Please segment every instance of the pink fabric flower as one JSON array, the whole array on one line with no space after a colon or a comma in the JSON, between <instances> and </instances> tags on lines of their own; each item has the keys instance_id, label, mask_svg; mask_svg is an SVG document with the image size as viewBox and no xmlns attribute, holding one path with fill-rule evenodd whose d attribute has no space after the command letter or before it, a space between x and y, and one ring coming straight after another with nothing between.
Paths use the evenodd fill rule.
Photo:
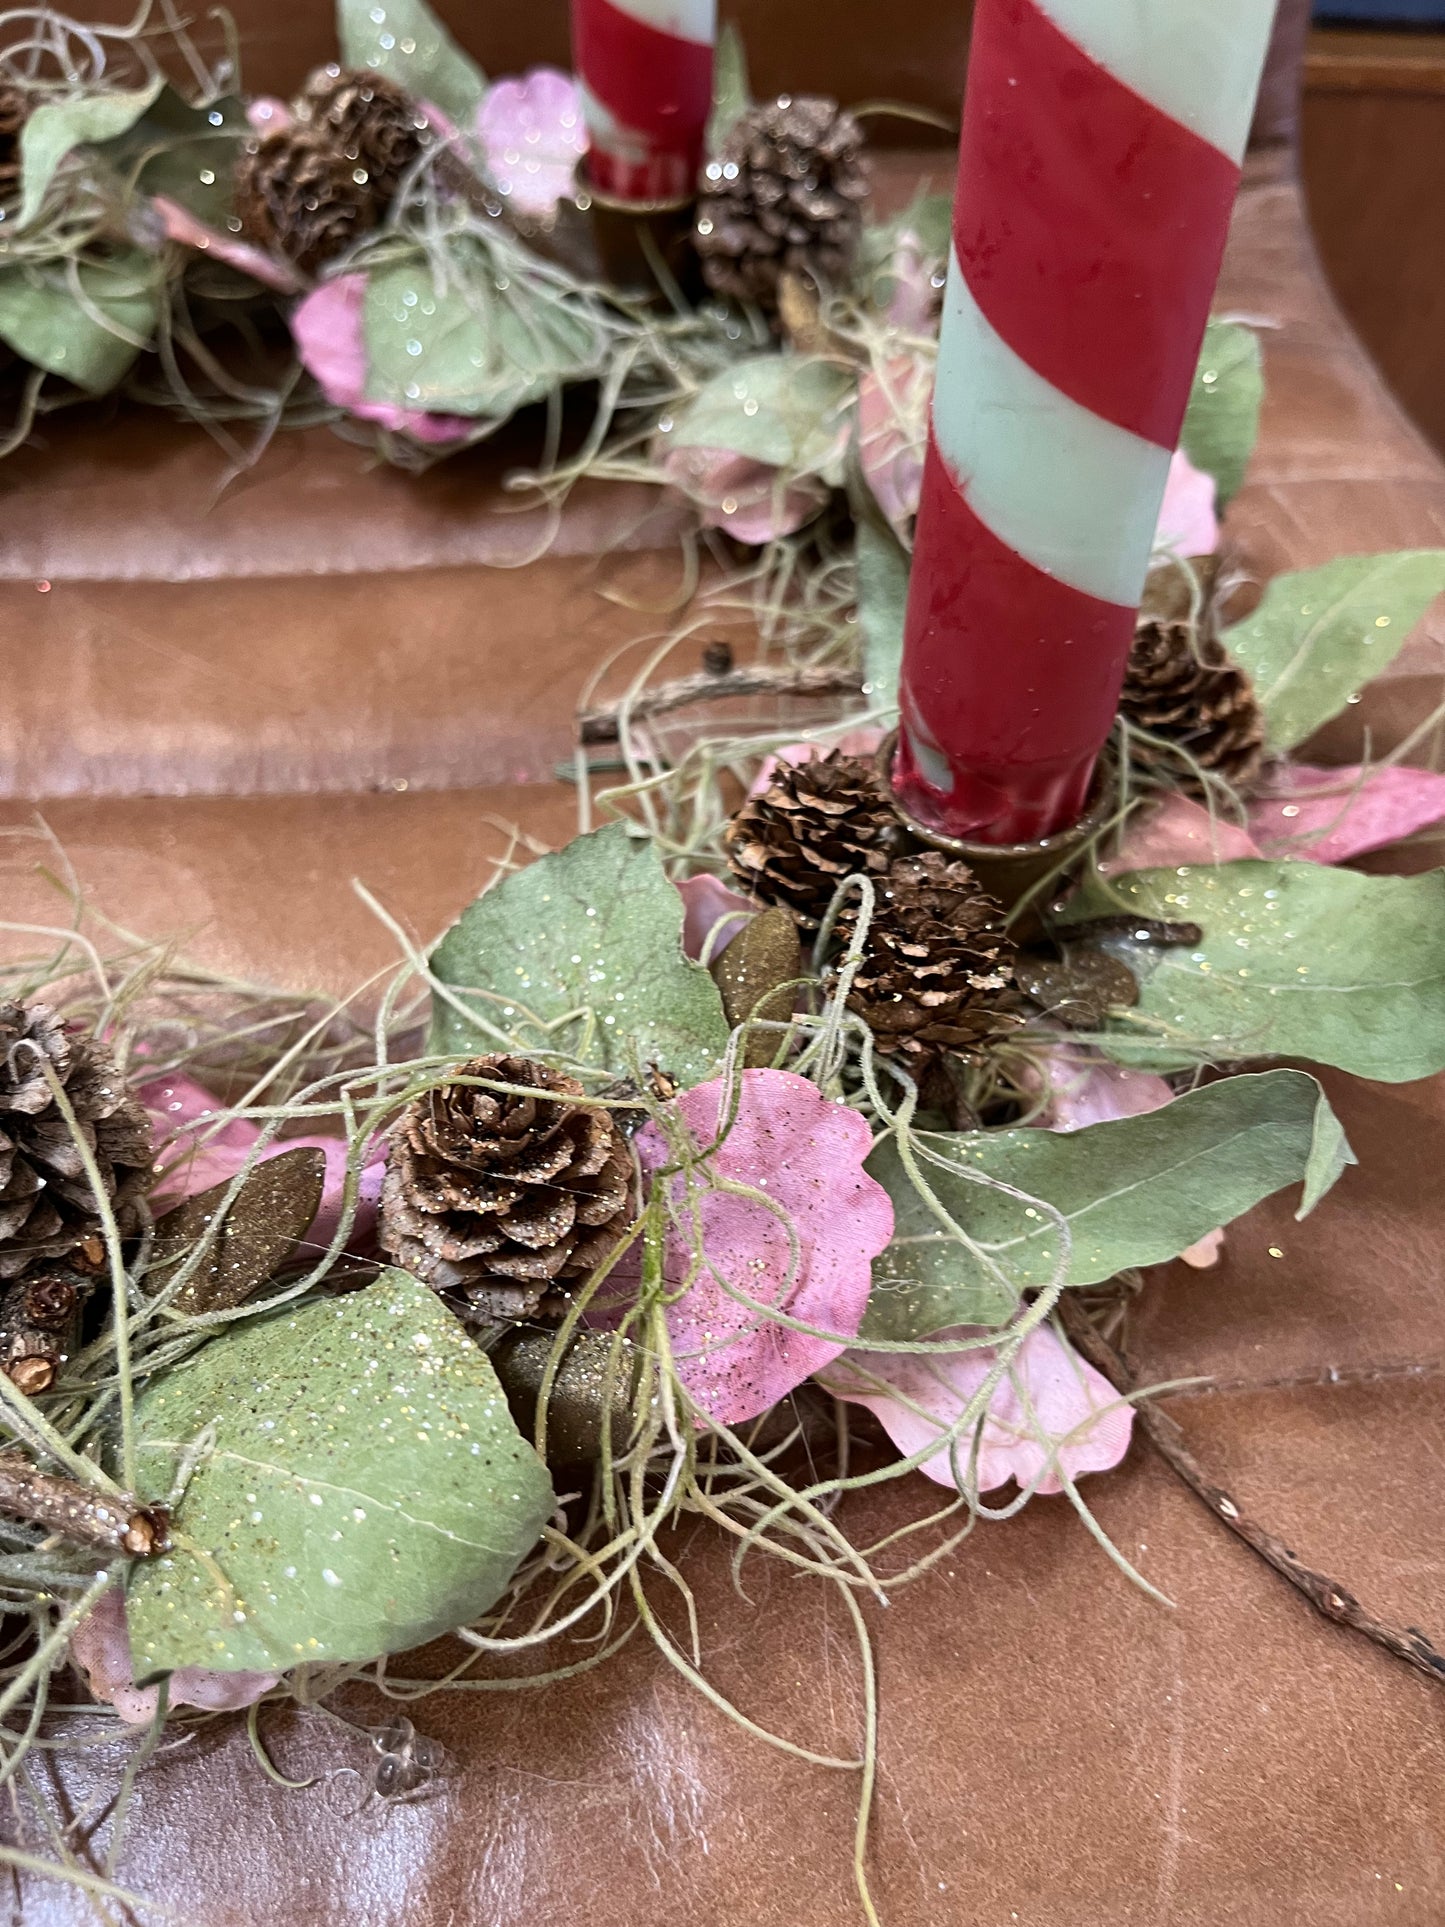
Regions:
<instances>
[{"instance_id":1,"label":"pink fabric flower","mask_svg":"<svg viewBox=\"0 0 1445 1927\"><path fill-rule=\"evenodd\" d=\"M1389 845L1445 818L1445 775L1406 766L1320 768L1304 765L1287 765L1272 773L1269 795L1255 799L1248 811L1250 831L1265 854L1275 857L1294 856L1325 864L1336 864Z\"/></svg>"},{"instance_id":2,"label":"pink fabric flower","mask_svg":"<svg viewBox=\"0 0 1445 1927\"><path fill-rule=\"evenodd\" d=\"M1127 1453L1132 1431L1133 1408L1120 1403L1114 1388L1047 1325L1030 1332L992 1396L984 1420L977 1465L978 1491L989 1492L1014 1479L1021 1488L1036 1480L1039 1493L1059 1494L1066 1479L1115 1468ZM926 1449L967 1410L996 1361L996 1349L989 1345L975 1351L910 1354L854 1352L828 1373L825 1382L836 1394L871 1409L905 1458ZM972 1435L965 1431L952 1449L945 1444L919 1467L927 1477L948 1487L967 1474L972 1452ZM984 1335L977 1328L959 1327L935 1335L942 1340L960 1340ZM883 1387L869 1386L858 1374L859 1367Z\"/></svg>"},{"instance_id":3,"label":"pink fabric flower","mask_svg":"<svg viewBox=\"0 0 1445 1927\"><path fill-rule=\"evenodd\" d=\"M880 727L870 725L849 730L830 740L827 745L805 741L782 746L764 759L749 790L749 797L757 797L765 793L780 763L798 765L820 757L836 749L849 756L873 756L882 743L884 732Z\"/></svg>"},{"instance_id":4,"label":"pink fabric flower","mask_svg":"<svg viewBox=\"0 0 1445 1927\"><path fill-rule=\"evenodd\" d=\"M291 316L291 328L300 359L333 404L360 418L427 443L442 444L465 438L474 426L467 418L400 407L366 398L367 364L363 327L366 275L353 272L322 283L303 299Z\"/></svg>"},{"instance_id":5,"label":"pink fabric flower","mask_svg":"<svg viewBox=\"0 0 1445 1927\"><path fill-rule=\"evenodd\" d=\"M70 1636L70 1656L85 1673L90 1690L98 1700L112 1705L125 1723L146 1726L154 1719L159 1701L159 1685L137 1688L133 1679L124 1593L117 1587L106 1593ZM186 1705L213 1711L229 1711L248 1707L269 1692L279 1681L280 1674L181 1668L170 1675L168 1702L171 1707Z\"/></svg>"},{"instance_id":6,"label":"pink fabric flower","mask_svg":"<svg viewBox=\"0 0 1445 1927\"><path fill-rule=\"evenodd\" d=\"M246 118L252 129L259 134L286 130L292 126L294 118L287 104L276 96L257 96L249 102L246 108Z\"/></svg>"},{"instance_id":7,"label":"pink fabric flower","mask_svg":"<svg viewBox=\"0 0 1445 1927\"><path fill-rule=\"evenodd\" d=\"M879 505L896 528L903 529L918 513L929 428L929 408L934 376L933 362L919 355L903 354L890 357L880 371L868 370L859 383L859 457L863 472Z\"/></svg>"},{"instance_id":8,"label":"pink fabric flower","mask_svg":"<svg viewBox=\"0 0 1445 1927\"><path fill-rule=\"evenodd\" d=\"M700 961L706 952L709 963L714 961L741 932L746 922L756 915L758 906L731 889L714 875L704 873L688 878L676 885L684 901L683 951L692 961Z\"/></svg>"},{"instance_id":9,"label":"pink fabric flower","mask_svg":"<svg viewBox=\"0 0 1445 1927\"><path fill-rule=\"evenodd\" d=\"M733 1425L763 1414L840 1353L860 1328L871 1286L871 1263L892 1238L894 1214L887 1192L862 1168L873 1143L868 1123L858 1113L825 1099L813 1084L792 1073L764 1068L742 1072L738 1113L724 1141L707 1160L712 1176L764 1191L784 1217L752 1199L720 1191L703 1192L697 1200L697 1228L707 1262L666 1317L679 1376L699 1408L720 1422ZM682 1094L674 1109L698 1148L708 1147L716 1136L728 1087L716 1079ZM684 1177L670 1181L681 1225L669 1231L665 1260L666 1278L677 1289L692 1275L694 1240ZM638 1136L637 1149L645 1171L652 1172L675 1161L663 1132L651 1123ZM781 1326L732 1295L728 1288L838 1337L813 1337ZM788 1225L797 1240L796 1264L791 1261Z\"/></svg>"},{"instance_id":10,"label":"pink fabric flower","mask_svg":"<svg viewBox=\"0 0 1445 1927\"><path fill-rule=\"evenodd\" d=\"M1203 1238L1180 1254L1181 1261L1196 1269L1211 1269L1217 1264L1222 1253L1225 1241L1225 1231L1221 1227L1207 1234Z\"/></svg>"},{"instance_id":11,"label":"pink fabric flower","mask_svg":"<svg viewBox=\"0 0 1445 1927\"><path fill-rule=\"evenodd\" d=\"M181 204L163 195L152 196L152 206L159 215L165 237L221 260L274 291L290 294L298 291L303 284L290 264L254 246L223 234L199 219Z\"/></svg>"},{"instance_id":12,"label":"pink fabric flower","mask_svg":"<svg viewBox=\"0 0 1445 1927\"><path fill-rule=\"evenodd\" d=\"M538 67L519 79L508 79L491 86L477 109L475 124L489 178L514 209L529 217L544 217L573 192L577 164L587 151L588 141L580 91L571 77L555 69Z\"/></svg>"},{"instance_id":13,"label":"pink fabric flower","mask_svg":"<svg viewBox=\"0 0 1445 1927\"><path fill-rule=\"evenodd\" d=\"M1214 816L1204 807L1175 792L1157 807L1136 811L1129 821L1119 852L1105 859L1098 867L1103 875L1115 875L1143 869L1191 863L1209 864L1259 857L1262 853L1249 831L1219 816Z\"/></svg>"},{"instance_id":14,"label":"pink fabric flower","mask_svg":"<svg viewBox=\"0 0 1445 1927\"><path fill-rule=\"evenodd\" d=\"M665 479L697 505L703 525L720 528L748 545L759 546L796 531L815 518L829 500L829 490L821 480L810 474L785 485L780 469L730 450L697 446L679 447L666 444L664 437L658 460Z\"/></svg>"},{"instance_id":15,"label":"pink fabric flower","mask_svg":"<svg viewBox=\"0 0 1445 1927\"><path fill-rule=\"evenodd\" d=\"M887 318L894 328L902 332L920 334L934 331L937 312L941 303L942 285L935 282L932 268L920 237L912 229L906 229L899 235L886 272L893 284L886 311Z\"/></svg>"},{"instance_id":16,"label":"pink fabric flower","mask_svg":"<svg viewBox=\"0 0 1445 1927\"><path fill-rule=\"evenodd\" d=\"M229 1181L248 1162L261 1135L260 1128L246 1120L231 1119L210 1136L204 1127L220 1108L215 1097L196 1082L183 1076L154 1081L141 1087L139 1095L151 1115L160 1147L158 1161L170 1170L152 1197L161 1206ZM321 1205L311 1227L308 1243L318 1253L327 1249L340 1222L347 1160L345 1143L339 1136L317 1135L274 1140L260 1155L261 1162L299 1148L319 1148L326 1158L326 1175ZM372 1238L385 1163L381 1155L362 1168L350 1242L352 1249L362 1246Z\"/></svg>"},{"instance_id":17,"label":"pink fabric flower","mask_svg":"<svg viewBox=\"0 0 1445 1927\"><path fill-rule=\"evenodd\" d=\"M1217 489L1213 477L1193 465L1181 448L1172 457L1154 541L1155 548L1188 558L1212 555L1218 547L1220 532L1217 516Z\"/></svg>"},{"instance_id":18,"label":"pink fabric flower","mask_svg":"<svg viewBox=\"0 0 1445 1927\"><path fill-rule=\"evenodd\" d=\"M1044 1103L1036 1121L1044 1128L1063 1133L1152 1112L1173 1102L1174 1091L1162 1077L1114 1064L1099 1052L1082 1045L1062 1041L1044 1051L1042 1093Z\"/></svg>"}]
</instances>

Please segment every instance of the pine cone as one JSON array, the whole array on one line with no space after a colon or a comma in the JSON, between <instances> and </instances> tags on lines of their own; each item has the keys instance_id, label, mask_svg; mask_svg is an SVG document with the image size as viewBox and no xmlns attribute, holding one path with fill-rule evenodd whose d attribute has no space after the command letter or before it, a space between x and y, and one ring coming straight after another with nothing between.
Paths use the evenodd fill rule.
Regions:
<instances>
[{"instance_id":1,"label":"pine cone","mask_svg":"<svg viewBox=\"0 0 1445 1927\"><path fill-rule=\"evenodd\" d=\"M1237 790L1246 788L1257 775L1265 757L1263 716L1248 674L1231 659L1216 635L1199 631L1186 620L1145 619L1137 629L1120 702L1120 712L1134 728L1157 740L1130 737L1130 760L1146 774L1165 777L1186 792L1198 795L1205 789L1197 770L1215 773Z\"/></svg>"},{"instance_id":2,"label":"pine cone","mask_svg":"<svg viewBox=\"0 0 1445 1927\"><path fill-rule=\"evenodd\" d=\"M947 1051L973 1059L1020 1021L1013 983L1014 944L1002 927L1003 911L980 889L968 865L931 850L896 858L881 886L848 1003L870 1025L878 1051L903 1057L918 1078ZM849 904L839 916L839 943L847 945L856 929L860 906Z\"/></svg>"},{"instance_id":3,"label":"pine cone","mask_svg":"<svg viewBox=\"0 0 1445 1927\"><path fill-rule=\"evenodd\" d=\"M21 182L21 135L31 110L31 97L25 89L9 79L0 79L0 201L7 201L18 195Z\"/></svg>"},{"instance_id":4,"label":"pine cone","mask_svg":"<svg viewBox=\"0 0 1445 1927\"><path fill-rule=\"evenodd\" d=\"M334 65L316 69L293 105L298 120L369 177L367 184L375 200L384 208L394 199L406 170L422 150L429 124L423 111L394 81L372 70L344 70Z\"/></svg>"},{"instance_id":5,"label":"pine cone","mask_svg":"<svg viewBox=\"0 0 1445 1927\"><path fill-rule=\"evenodd\" d=\"M838 285L846 279L858 247L867 188L862 132L855 118L824 97L784 97L744 113L703 175L695 237L706 281L717 294L777 312L781 277L790 273L821 287Z\"/></svg>"},{"instance_id":6,"label":"pine cone","mask_svg":"<svg viewBox=\"0 0 1445 1927\"><path fill-rule=\"evenodd\" d=\"M109 1201L123 1232L131 1227L134 1205L150 1181L153 1169L152 1133L147 1112L129 1092L108 1050L91 1036L74 1034L48 1006L0 1002L0 1279L15 1279L42 1260L53 1260L99 1242L103 1226L75 1138L54 1100L41 1066L48 1066L64 1090L87 1145L94 1156Z\"/></svg>"},{"instance_id":7,"label":"pine cone","mask_svg":"<svg viewBox=\"0 0 1445 1927\"><path fill-rule=\"evenodd\" d=\"M749 893L765 903L790 909L804 930L817 930L843 877L860 872L881 878L906 839L903 827L880 784L872 759L835 752L797 764L779 762L763 795L750 799L732 820L725 837L730 865Z\"/></svg>"},{"instance_id":8,"label":"pine cone","mask_svg":"<svg viewBox=\"0 0 1445 1927\"><path fill-rule=\"evenodd\" d=\"M632 1156L607 1111L580 1102L584 1088L570 1077L524 1058L493 1054L461 1065L456 1076L488 1078L537 1092L524 1098L453 1081L409 1105L392 1131L390 1156L381 1196L379 1242L388 1255L436 1290L459 1294L469 1316L484 1322L561 1310L566 1286L583 1278L612 1250L633 1212Z\"/></svg>"},{"instance_id":9,"label":"pine cone","mask_svg":"<svg viewBox=\"0 0 1445 1927\"><path fill-rule=\"evenodd\" d=\"M313 274L378 224L387 204L364 169L323 136L303 125L276 131L248 144L237 165L235 206L245 234L259 245L287 258L305 273Z\"/></svg>"}]
</instances>

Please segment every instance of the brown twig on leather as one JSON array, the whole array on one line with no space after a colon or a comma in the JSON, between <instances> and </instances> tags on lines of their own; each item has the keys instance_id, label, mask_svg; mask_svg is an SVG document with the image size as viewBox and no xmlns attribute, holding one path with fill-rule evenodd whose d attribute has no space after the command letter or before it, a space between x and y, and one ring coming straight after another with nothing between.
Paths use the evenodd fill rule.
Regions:
<instances>
[{"instance_id":1,"label":"brown twig on leather","mask_svg":"<svg viewBox=\"0 0 1445 1927\"><path fill-rule=\"evenodd\" d=\"M78 1545L147 1559L168 1549L170 1522L164 1508L140 1506L124 1495L115 1499L75 1480L42 1470L20 1452L0 1452L0 1513L39 1526Z\"/></svg>"},{"instance_id":2,"label":"brown twig on leather","mask_svg":"<svg viewBox=\"0 0 1445 1927\"><path fill-rule=\"evenodd\" d=\"M579 738L583 746L619 742L622 716L641 721L696 704L756 695L814 697L863 694L863 682L858 670L839 667L802 670L761 665L718 674L700 673L655 686L632 697L583 713L579 719Z\"/></svg>"},{"instance_id":3,"label":"brown twig on leather","mask_svg":"<svg viewBox=\"0 0 1445 1927\"><path fill-rule=\"evenodd\" d=\"M1248 1517L1228 1491L1210 1479L1183 1441L1182 1429L1159 1406L1144 1401L1136 1406L1139 1423L1151 1445L1168 1466L1221 1523L1302 1594L1322 1617L1352 1630L1434 1680L1445 1680L1445 1658L1422 1631L1415 1628L1400 1629L1372 1615L1347 1588L1303 1563L1277 1536ZM1139 1388L1127 1359L1105 1337L1066 1292L1060 1302L1061 1320L1074 1347L1124 1396L1132 1396Z\"/></svg>"}]
</instances>

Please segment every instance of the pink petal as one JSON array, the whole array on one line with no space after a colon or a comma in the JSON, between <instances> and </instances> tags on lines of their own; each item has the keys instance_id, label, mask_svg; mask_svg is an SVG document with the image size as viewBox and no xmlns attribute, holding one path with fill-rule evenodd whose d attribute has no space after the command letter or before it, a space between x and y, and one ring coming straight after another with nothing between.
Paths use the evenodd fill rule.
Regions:
<instances>
[{"instance_id":1,"label":"pink petal","mask_svg":"<svg viewBox=\"0 0 1445 1927\"><path fill-rule=\"evenodd\" d=\"M859 456L864 474L881 508L893 524L901 529L918 513L928 432L928 411L933 379L932 365L918 357L903 355L890 358L881 373L869 369L859 383Z\"/></svg>"},{"instance_id":2,"label":"pink petal","mask_svg":"<svg viewBox=\"0 0 1445 1927\"><path fill-rule=\"evenodd\" d=\"M712 874L700 874L684 880L677 885L685 906L683 945L685 955L694 961L700 961L706 952L709 962L716 959L741 932L744 923L757 913L757 906L731 889ZM715 930L717 934L708 948L708 940Z\"/></svg>"},{"instance_id":3,"label":"pink petal","mask_svg":"<svg viewBox=\"0 0 1445 1927\"><path fill-rule=\"evenodd\" d=\"M374 421L387 429L430 443L446 443L469 436L474 425L462 417L401 408L366 398L367 366L363 328L366 275L345 273L321 284L301 301L291 316L291 328L301 361L333 404L361 419Z\"/></svg>"},{"instance_id":4,"label":"pink petal","mask_svg":"<svg viewBox=\"0 0 1445 1927\"><path fill-rule=\"evenodd\" d=\"M159 1701L159 1687L136 1688L133 1683L125 1599L120 1588L112 1588L70 1635L70 1655L85 1673L90 1690L97 1699L112 1705L126 1723L145 1726L154 1718ZM249 1706L269 1692L279 1681L280 1675L249 1672L221 1672L196 1668L182 1668L170 1675L169 1705L188 1705L215 1711L235 1710Z\"/></svg>"},{"instance_id":5,"label":"pink petal","mask_svg":"<svg viewBox=\"0 0 1445 1927\"><path fill-rule=\"evenodd\" d=\"M1133 1409L1120 1403L1112 1386L1045 1325L1030 1333L994 1393L985 1418L977 1465L979 1492L991 1491L1014 1479L1022 1488L1037 1478L1038 1493L1062 1492L1064 1479L1117 1467L1129 1449ZM827 1375L830 1390L873 1411L905 1457L924 1450L965 1411L997 1359L993 1347L973 1351L910 1355L855 1352ZM956 1485L954 1466L966 1475L972 1451L972 1436L963 1434L952 1452L946 1445L920 1466L926 1476L947 1487ZM867 1389L851 1370L856 1365L900 1395ZM937 1334L941 1340L983 1336L976 1328L961 1327ZM929 1416L911 1410L905 1398Z\"/></svg>"},{"instance_id":6,"label":"pink petal","mask_svg":"<svg viewBox=\"0 0 1445 1927\"><path fill-rule=\"evenodd\" d=\"M1445 818L1445 775L1406 766L1353 766L1331 769L1290 764L1272 773L1269 797L1256 799L1248 813L1251 832L1270 856L1295 856L1326 864L1339 864L1364 853L1387 846Z\"/></svg>"},{"instance_id":7,"label":"pink petal","mask_svg":"<svg viewBox=\"0 0 1445 1927\"><path fill-rule=\"evenodd\" d=\"M1099 867L1102 874L1113 875L1154 867L1170 867L1184 863L1219 863L1246 858L1257 858L1262 854L1250 832L1176 793L1157 806L1136 812L1129 821L1119 853L1104 860Z\"/></svg>"},{"instance_id":8,"label":"pink petal","mask_svg":"<svg viewBox=\"0 0 1445 1927\"><path fill-rule=\"evenodd\" d=\"M727 449L667 446L662 453L660 464L667 480L698 505L704 526L719 527L749 545L760 546L803 527L819 513L829 499L829 489L811 475L784 486L779 469Z\"/></svg>"},{"instance_id":9,"label":"pink petal","mask_svg":"<svg viewBox=\"0 0 1445 1927\"><path fill-rule=\"evenodd\" d=\"M577 162L587 152L588 141L579 88L569 76L551 68L536 68L520 79L503 80L490 88L477 110L475 124L489 177L500 193L521 213L541 218L549 214L557 202L573 194Z\"/></svg>"},{"instance_id":10,"label":"pink petal","mask_svg":"<svg viewBox=\"0 0 1445 1927\"><path fill-rule=\"evenodd\" d=\"M666 1315L679 1376L698 1406L721 1423L737 1424L764 1413L842 1351L861 1325L871 1286L871 1262L893 1236L893 1209L886 1191L862 1169L873 1142L868 1124L858 1113L825 1099L809 1081L788 1071L743 1071L738 1113L725 1141L708 1160L713 1176L765 1190L786 1215L799 1244L797 1263L790 1276L789 1238L783 1222L759 1202L715 1191L703 1194L697 1208L707 1265ZM724 1079L685 1092L675 1108L699 1148L712 1144L726 1095ZM730 1295L722 1283L839 1337L816 1338L783 1328ZM666 1275L675 1288L686 1283L692 1266L692 1241L674 1229L667 1240ZM674 1161L659 1127L650 1124L638 1135L637 1149L647 1171ZM684 1178L673 1180L673 1199L686 1211Z\"/></svg>"},{"instance_id":11,"label":"pink petal","mask_svg":"<svg viewBox=\"0 0 1445 1927\"><path fill-rule=\"evenodd\" d=\"M289 264L251 245L225 235L203 222L181 204L163 195L152 196L152 206L160 217L166 237L198 251L207 253L238 269L265 286L282 293L296 293L302 285L300 278Z\"/></svg>"},{"instance_id":12,"label":"pink petal","mask_svg":"<svg viewBox=\"0 0 1445 1927\"><path fill-rule=\"evenodd\" d=\"M749 790L749 797L759 796L768 788L779 763L801 764L837 749L850 756L869 756L875 754L883 739L884 731L878 726L862 726L830 739L826 747L813 742L800 742L782 746L764 759Z\"/></svg>"},{"instance_id":13,"label":"pink petal","mask_svg":"<svg viewBox=\"0 0 1445 1927\"><path fill-rule=\"evenodd\" d=\"M1081 1045L1065 1042L1049 1046L1041 1055L1043 1069L1042 1090L1046 1102L1037 1120L1043 1127L1063 1134L1097 1124L1150 1113L1172 1102L1175 1094L1164 1078L1113 1064L1098 1052Z\"/></svg>"},{"instance_id":14,"label":"pink petal","mask_svg":"<svg viewBox=\"0 0 1445 1927\"><path fill-rule=\"evenodd\" d=\"M918 235L909 229L899 235L887 272L894 284L887 310L887 320L899 331L918 334L932 333L935 326L934 318L940 303L941 289L934 285L931 270Z\"/></svg>"},{"instance_id":15,"label":"pink petal","mask_svg":"<svg viewBox=\"0 0 1445 1927\"><path fill-rule=\"evenodd\" d=\"M293 117L287 104L277 97L259 96L249 102L246 109L247 120L252 129L259 133L283 131L293 125Z\"/></svg>"},{"instance_id":16,"label":"pink petal","mask_svg":"<svg viewBox=\"0 0 1445 1927\"><path fill-rule=\"evenodd\" d=\"M1221 1227L1207 1234L1179 1255L1183 1262L1196 1269L1211 1269L1217 1264L1222 1253L1225 1240L1225 1231Z\"/></svg>"},{"instance_id":17,"label":"pink petal","mask_svg":"<svg viewBox=\"0 0 1445 1927\"><path fill-rule=\"evenodd\" d=\"M1220 532L1216 511L1217 491L1213 477L1195 467L1181 448L1172 457L1154 541L1155 549L1167 550L1184 557L1200 557L1213 554L1218 547Z\"/></svg>"}]
</instances>

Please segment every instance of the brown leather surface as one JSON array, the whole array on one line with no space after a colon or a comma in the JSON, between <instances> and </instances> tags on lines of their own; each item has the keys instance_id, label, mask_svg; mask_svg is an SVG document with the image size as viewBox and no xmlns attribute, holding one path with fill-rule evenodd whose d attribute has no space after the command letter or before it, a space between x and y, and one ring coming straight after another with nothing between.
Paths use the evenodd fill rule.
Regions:
<instances>
[{"instance_id":1,"label":"brown leather surface","mask_svg":"<svg viewBox=\"0 0 1445 1927\"><path fill-rule=\"evenodd\" d=\"M868 1613L879 1651L883 1761L869 1866L887 1927L1436 1927L1445 1911L1443 1690L1325 1623L1222 1531L1146 1452L1086 1490L1105 1531L1176 1604L1162 1608L1125 1584L1062 1501L1038 1500L1009 1525L983 1526L955 1562ZM457 1771L430 1800L387 1808L363 1799L374 1753L316 1716L285 1716L266 1729L278 1765L312 1789L286 1793L265 1780L234 1725L164 1755L139 1781L120 1878L204 1927L623 1927L843 1927L859 1918L849 1884L854 1782L782 1756L728 1726L639 1639L606 1668L545 1692L440 1697L410 1711L452 1750ZM1329 1080L1363 1164L1303 1227L1275 1203L1232 1230L1218 1270L1156 1274L1137 1322L1145 1374L1216 1377L1170 1404L1196 1448L1248 1507L1385 1614L1445 1637L1445 1392L1439 1184L1445 1137L1440 1084L1382 1089ZM43 811L104 907L143 930L189 928L202 955L228 969L344 991L388 959L391 943L348 888L358 873L417 934L429 934L473 892L507 844L492 818L518 818L548 842L569 832L571 793L543 787L434 793L48 802ZM1320 289L1293 190L1277 168L1257 173L1237 218L1225 304L1265 320L1271 386L1265 439L1231 526L1268 570L1355 550L1441 540L1445 477L1380 387ZM860 1706L846 1617L828 1592L755 1560L744 1600L728 1588L725 1549L705 1530L685 1545L709 1676L755 1717L803 1744L849 1753L858 1743ZM1439 698L1441 630L1437 621L1333 738L1341 754L1397 733ZM914 1479L844 1507L848 1529L864 1543L929 1509L933 1491ZM25 837L3 850L10 917L52 919ZM75 1894L31 1883L10 1916L28 1927L66 1927L92 1917ZM85 1813L115 1790L119 1751L68 1765L61 1800ZM418 645L401 640L397 652L420 680ZM23 827L30 812L10 803L0 823Z\"/></svg>"}]
</instances>

